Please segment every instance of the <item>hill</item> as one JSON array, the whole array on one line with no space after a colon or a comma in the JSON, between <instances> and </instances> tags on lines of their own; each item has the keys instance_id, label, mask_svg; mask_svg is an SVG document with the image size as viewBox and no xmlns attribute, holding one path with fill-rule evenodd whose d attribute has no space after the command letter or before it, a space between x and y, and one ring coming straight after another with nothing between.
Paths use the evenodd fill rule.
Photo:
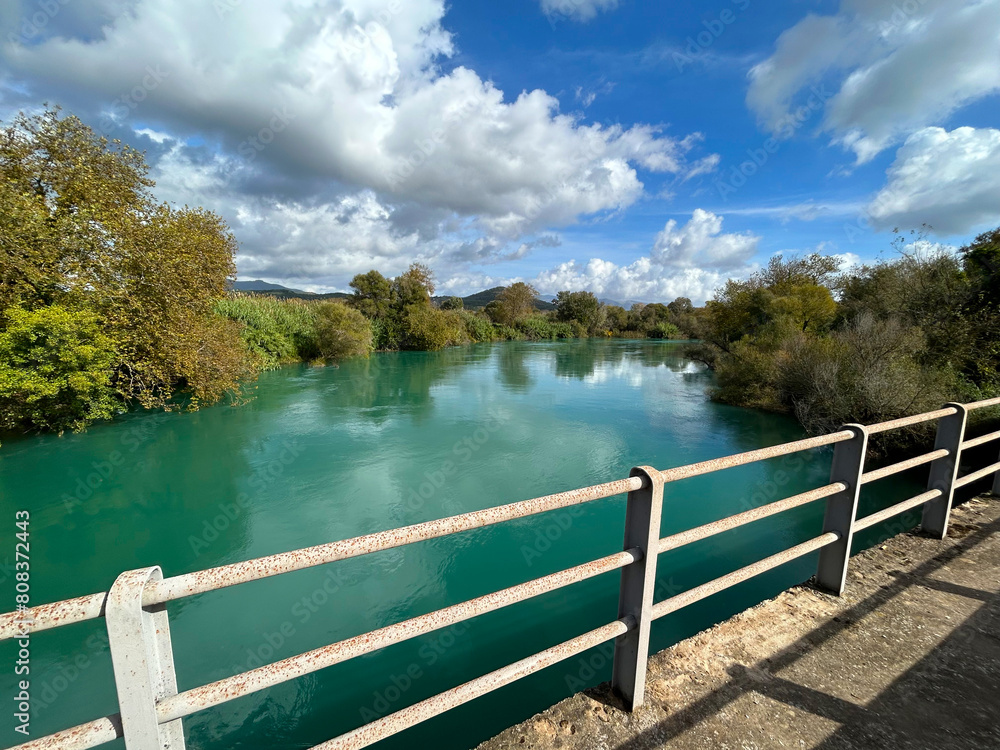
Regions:
<instances>
[{"instance_id":1,"label":"hill","mask_svg":"<svg viewBox=\"0 0 1000 750\"><path fill-rule=\"evenodd\" d=\"M293 289L260 280L237 281L230 287L235 291L250 294L272 296L281 299L288 299L293 298L307 300L342 299L350 298L350 294L340 292L320 294ZM464 307L471 310L480 310L499 296L505 287L497 287L462 298ZM541 311L553 310L557 307L550 302L540 299L535 299L535 308ZM434 305L439 305L451 295L432 297Z\"/></svg>"},{"instance_id":2,"label":"hill","mask_svg":"<svg viewBox=\"0 0 1000 750\"><path fill-rule=\"evenodd\" d=\"M499 295L505 288L501 286L482 291L462 298L465 309L476 310L482 309L491 302L497 299ZM555 305L540 299L535 299L535 305L536 309L543 311L555 309ZM431 299L436 305L438 305L450 296L439 296Z\"/></svg>"},{"instance_id":3,"label":"hill","mask_svg":"<svg viewBox=\"0 0 1000 750\"><path fill-rule=\"evenodd\" d=\"M237 281L230 285L231 290L246 294L271 296L281 299L323 300L332 299L347 299L352 295L340 292L332 293L316 293L293 289L261 280L253 280L249 281Z\"/></svg>"},{"instance_id":4,"label":"hill","mask_svg":"<svg viewBox=\"0 0 1000 750\"><path fill-rule=\"evenodd\" d=\"M308 294L298 289L290 289L281 285L268 282L261 280L250 280L248 281L237 281L231 284L230 288L235 291L248 292L293 292L299 294Z\"/></svg>"}]
</instances>

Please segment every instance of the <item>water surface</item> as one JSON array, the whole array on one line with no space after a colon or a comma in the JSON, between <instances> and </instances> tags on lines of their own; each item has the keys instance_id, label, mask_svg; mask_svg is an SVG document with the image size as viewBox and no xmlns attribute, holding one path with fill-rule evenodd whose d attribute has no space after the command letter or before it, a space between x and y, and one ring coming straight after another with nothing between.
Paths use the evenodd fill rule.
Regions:
<instances>
[{"instance_id":1,"label":"water surface","mask_svg":"<svg viewBox=\"0 0 1000 750\"><path fill-rule=\"evenodd\" d=\"M790 418L711 403L705 394L712 377L669 342L585 341L486 345L429 353L380 354L333 368L291 367L263 375L249 404L190 413L136 413L78 435L33 437L7 442L0 451L0 485L4 510L0 554L0 610L13 609L13 511L31 510L32 602L39 603L106 590L122 570L159 564L168 576L626 477L636 464L667 468L804 437ZM182 690L612 553L622 547L624 497L616 498L194 597L169 604L178 680ZM297 748L311 745L615 619L619 574L612 573L393 647L186 719L189 748ZM103 621L38 634L32 640L33 737L117 711ZM594 650L415 728L379 747L467 748L583 687L610 678L609 648ZM675 532L827 483L830 451L817 451L689 480L667 487L662 532ZM820 533L821 503L749 526L660 557L659 599L704 582ZM658 650L810 576L816 561L811 556L663 619L654 625L653 646ZM865 500L865 512L900 499L914 487L895 481ZM0 673L0 695L14 696L12 669ZM0 730L4 747L23 740L7 721ZM0 643L0 663L14 662L12 643ZM875 528L861 545L885 532Z\"/></svg>"}]
</instances>

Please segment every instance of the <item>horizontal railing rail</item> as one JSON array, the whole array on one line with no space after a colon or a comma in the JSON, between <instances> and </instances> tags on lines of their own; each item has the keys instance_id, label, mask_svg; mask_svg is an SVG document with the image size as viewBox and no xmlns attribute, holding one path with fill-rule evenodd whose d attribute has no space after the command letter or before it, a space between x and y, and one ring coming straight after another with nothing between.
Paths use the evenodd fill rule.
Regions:
<instances>
[{"instance_id":1,"label":"horizontal railing rail","mask_svg":"<svg viewBox=\"0 0 1000 750\"><path fill-rule=\"evenodd\" d=\"M106 619L120 712L16 746L18 750L87 750L124 736L128 750L183 750L183 719L195 713L393 645L613 571L621 571L619 617L608 624L379 719L315 747L325 750L362 748L607 641L616 639L612 683L630 710L642 704L651 622L794 560L820 552L816 584L839 595L844 590L853 534L922 506L923 531L939 538L945 537L955 490L994 476L993 492L1000 492L1000 461L959 478L961 452L1000 440L1000 431L966 440L967 413L1000 404L997 398L969 404L950 404L939 410L869 426L849 425L838 432L666 470L641 467L622 480L168 578L156 567L122 573L110 590L0 615L0 640L26 637L32 633L101 618ZM577 566L384 627L183 692L177 691L166 606L168 602L270 577L621 495L627 494L625 549ZM659 532L665 484L826 446L834 446L830 484L660 539ZM823 499L827 505L821 535L662 601L653 602L657 557L664 553ZM869 436L937 420L935 450L882 468L865 472ZM930 465L927 491L862 518L857 518L860 487L924 465Z\"/></svg>"}]
</instances>

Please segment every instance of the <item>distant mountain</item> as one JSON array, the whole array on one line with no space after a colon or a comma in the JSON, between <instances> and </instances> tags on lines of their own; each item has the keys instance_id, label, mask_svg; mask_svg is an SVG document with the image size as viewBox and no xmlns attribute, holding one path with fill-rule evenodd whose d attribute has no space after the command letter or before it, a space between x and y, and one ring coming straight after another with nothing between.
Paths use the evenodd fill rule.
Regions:
<instances>
[{"instance_id":1,"label":"distant mountain","mask_svg":"<svg viewBox=\"0 0 1000 750\"><path fill-rule=\"evenodd\" d=\"M482 309L491 302L496 300L505 287L499 286L476 293L462 298L464 308L471 310L478 310ZM535 305L536 309L543 311L555 309L555 305L541 299L535 299ZM436 305L440 305L444 300L449 298L449 296L439 296L431 299Z\"/></svg>"},{"instance_id":2,"label":"distant mountain","mask_svg":"<svg viewBox=\"0 0 1000 750\"><path fill-rule=\"evenodd\" d=\"M231 290L251 294L272 296L283 299L294 298L308 300L339 299L349 298L351 294L341 293L330 293L320 294L293 289L260 280L238 281L231 286ZM479 292L475 294L462 298L464 309L479 310L497 298L504 288L502 286ZM540 299L535 299L535 308L541 311L553 310L557 307L550 302ZM439 296L431 298L434 304L439 306L448 296Z\"/></svg>"},{"instance_id":3,"label":"distant mountain","mask_svg":"<svg viewBox=\"0 0 1000 750\"><path fill-rule=\"evenodd\" d=\"M236 291L255 292L275 291L292 292L300 294L308 294L300 290L291 289L278 284L271 283L261 280L250 280L248 281L237 281L232 284L231 288Z\"/></svg>"},{"instance_id":4,"label":"distant mountain","mask_svg":"<svg viewBox=\"0 0 1000 750\"><path fill-rule=\"evenodd\" d=\"M602 304L610 306L616 306L624 308L625 310L629 310L634 304L645 304L637 300L628 300L621 302L609 299L598 299Z\"/></svg>"},{"instance_id":5,"label":"distant mountain","mask_svg":"<svg viewBox=\"0 0 1000 750\"><path fill-rule=\"evenodd\" d=\"M308 300L345 299L352 295L344 293L328 293L320 294L293 289L260 280L252 280L250 281L238 281L231 285L231 290L250 294L271 296L282 299L288 299L292 298Z\"/></svg>"}]
</instances>

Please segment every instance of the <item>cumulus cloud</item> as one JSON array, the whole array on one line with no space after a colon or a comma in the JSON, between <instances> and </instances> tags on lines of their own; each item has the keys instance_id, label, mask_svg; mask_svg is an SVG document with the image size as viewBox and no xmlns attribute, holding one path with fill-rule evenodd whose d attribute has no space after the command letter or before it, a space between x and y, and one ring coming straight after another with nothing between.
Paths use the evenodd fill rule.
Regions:
<instances>
[{"instance_id":1,"label":"cumulus cloud","mask_svg":"<svg viewBox=\"0 0 1000 750\"><path fill-rule=\"evenodd\" d=\"M981 226L1000 224L1000 130L990 129L958 128L950 132L941 128L934 127L921 130L911 136L899 150L895 161L887 172L888 182L868 207L867 212L876 228L931 226L936 233L943 235L966 234Z\"/></svg>"},{"instance_id":2,"label":"cumulus cloud","mask_svg":"<svg viewBox=\"0 0 1000 750\"><path fill-rule=\"evenodd\" d=\"M749 233L722 233L723 218L698 208L683 227L672 219L656 237L650 254L625 265L595 258L586 262L568 261L540 274L530 281L543 293L554 293L561 290L588 289L600 296L619 300L670 301L679 296L689 297L697 304L701 304L731 276L747 276L753 269L752 259L758 248L760 237Z\"/></svg>"},{"instance_id":3,"label":"cumulus cloud","mask_svg":"<svg viewBox=\"0 0 1000 750\"><path fill-rule=\"evenodd\" d=\"M5 107L27 106L41 99L59 102L111 135L146 146L160 196L182 203L201 203L223 213L243 241L240 274L272 272L314 272L343 286L343 274L366 258L391 270L401 256L471 262L514 260L547 245L537 237L587 216L622 211L644 195L640 170L684 177L713 167L712 156L687 157L699 147L700 136L671 137L655 126L585 123L579 116L561 113L557 99L542 90L524 91L511 97L467 67L441 68L457 49L444 24L444 0L291 0L281 3L258 0L78 0L29 39L8 24L0 45L6 76L1 82ZM611 0L566 0L574 18L613 7ZM89 9L101 24L81 21L79 9ZM334 262L335 248L343 248L344 260Z\"/></svg>"},{"instance_id":4,"label":"cumulus cloud","mask_svg":"<svg viewBox=\"0 0 1000 750\"><path fill-rule=\"evenodd\" d=\"M100 38L86 43L75 37L52 37L35 45L6 44L5 57L14 74L71 98L106 101L102 119L110 128L133 118L156 122L180 136L214 135L224 149L297 177L335 179L353 188L371 188L399 200L415 200L466 215L482 215L517 232L538 223L566 223L583 214L631 205L643 192L636 168L679 174L685 172L684 156L695 142L665 137L653 127L583 125L575 117L559 113L558 100L540 90L524 92L509 102L500 90L465 67L441 74L435 62L454 53L451 35L440 26L445 9L442 0L417 0L384 4L366 0L301 0L279 4L255 0L230 5L189 0L138 0L129 12L117 17Z\"/></svg>"},{"instance_id":5,"label":"cumulus cloud","mask_svg":"<svg viewBox=\"0 0 1000 750\"><path fill-rule=\"evenodd\" d=\"M618 6L619 0L541 0L541 6L544 13L551 18L566 18L582 22L590 21L601 12L612 10Z\"/></svg>"},{"instance_id":6,"label":"cumulus cloud","mask_svg":"<svg viewBox=\"0 0 1000 750\"><path fill-rule=\"evenodd\" d=\"M765 127L780 133L803 97L819 93L826 102L824 126L837 143L853 151L861 164L914 131L941 121L960 107L1000 89L1000 0L977 0L961 3L947 0L842 0L838 14L830 16L810 15L778 37L773 55L751 69L747 102Z\"/></svg>"}]
</instances>

